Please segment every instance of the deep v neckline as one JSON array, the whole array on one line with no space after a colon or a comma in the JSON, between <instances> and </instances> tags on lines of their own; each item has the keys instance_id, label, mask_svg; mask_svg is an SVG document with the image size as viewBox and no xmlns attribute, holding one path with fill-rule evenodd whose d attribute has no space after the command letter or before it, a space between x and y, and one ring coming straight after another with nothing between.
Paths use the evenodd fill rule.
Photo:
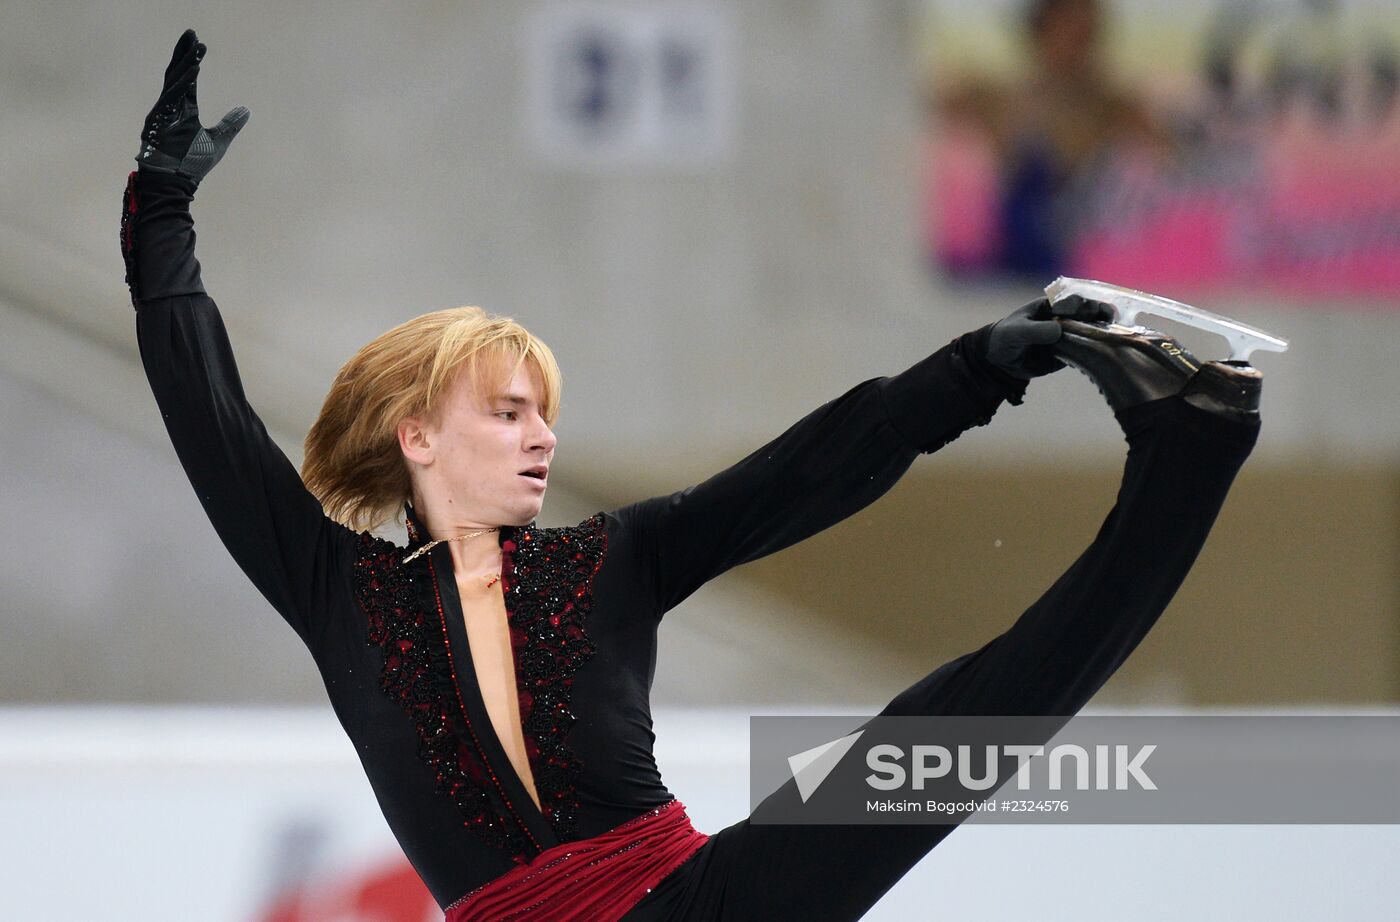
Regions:
<instances>
[{"instance_id":1,"label":"deep v neckline","mask_svg":"<svg viewBox=\"0 0 1400 922\"><path fill-rule=\"evenodd\" d=\"M536 782L520 706L521 686L515 647L511 638L510 619L499 570L486 588L472 584L477 577L454 575L467 645L466 657L471 664L477 689L482 697L484 710L510 765L519 777L522 787L540 810L543 804ZM500 712L495 719L490 702L498 682L502 699L496 703ZM492 672L489 685L483 675L483 668L496 666L499 658L499 673ZM470 618L465 613L470 609L474 613ZM503 557L500 569L506 567Z\"/></svg>"},{"instance_id":2,"label":"deep v neckline","mask_svg":"<svg viewBox=\"0 0 1400 922\"><path fill-rule=\"evenodd\" d=\"M547 817L531 796L526 784L512 764L491 720L482 695L465 623L465 617L449 545L442 543L430 549L427 555L434 583L446 644L446 653L459 703L471 743L482 752L492 783L526 836L540 850L554 846L559 840ZM519 653L511 625L512 617L509 599L503 593L506 627L511 637L511 671L517 696L520 690ZM426 538L427 532L408 505L408 521L417 528L410 532L411 539ZM532 772L538 779L537 769L530 754L531 735L522 722L520 731ZM510 575L508 557L503 553L500 585L503 589ZM503 545L514 534L515 528L503 526L497 534L499 544ZM535 794L543 800L537 780Z\"/></svg>"},{"instance_id":3,"label":"deep v neckline","mask_svg":"<svg viewBox=\"0 0 1400 922\"><path fill-rule=\"evenodd\" d=\"M579 719L573 704L575 680L598 652L587 629L593 604L593 584L608 554L607 516L598 512L576 526L541 529L534 524L501 527L498 538L502 556L501 583L511 646L522 734L539 804L537 808L490 722L470 658L470 647L449 545L438 543L419 557L413 574L397 568L379 578L368 560L362 576L367 609L373 609L372 636L385 650L385 673L391 692L419 726L423 758L433 765L440 782L485 839L515 838L515 858L579 836L580 785L585 767L569 739ZM427 545L427 533L406 502L410 557ZM396 605L396 593L415 594L418 600Z\"/></svg>"},{"instance_id":4,"label":"deep v neckline","mask_svg":"<svg viewBox=\"0 0 1400 922\"><path fill-rule=\"evenodd\" d=\"M484 750L490 773L501 788L501 793L529 836L543 849L558 843L547 818L531 797L525 783L510 761L505 748L490 719L480 687L472 655L449 545L441 544L430 550L430 564L434 572L449 644L447 652L470 733ZM517 694L519 690L519 651L512 641L511 669ZM522 724L520 728L529 760L530 734ZM508 599L505 604L507 627L510 631L511 614Z\"/></svg>"}]
</instances>

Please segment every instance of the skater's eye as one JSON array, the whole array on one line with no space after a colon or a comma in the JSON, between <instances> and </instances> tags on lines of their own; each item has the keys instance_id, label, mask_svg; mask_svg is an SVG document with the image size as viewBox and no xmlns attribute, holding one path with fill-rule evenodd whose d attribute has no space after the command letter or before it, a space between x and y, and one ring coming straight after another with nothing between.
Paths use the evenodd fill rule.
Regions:
<instances>
[{"instance_id":1,"label":"skater's eye","mask_svg":"<svg viewBox=\"0 0 1400 922\"><path fill-rule=\"evenodd\" d=\"M503 416L513 420L516 418L516 411L498 411L495 415L499 416Z\"/></svg>"}]
</instances>

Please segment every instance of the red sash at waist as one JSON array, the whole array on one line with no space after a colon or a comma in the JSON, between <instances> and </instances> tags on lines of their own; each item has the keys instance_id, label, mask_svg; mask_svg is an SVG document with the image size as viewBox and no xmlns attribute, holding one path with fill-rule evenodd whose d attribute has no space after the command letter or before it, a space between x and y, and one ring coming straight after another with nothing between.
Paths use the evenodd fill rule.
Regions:
<instances>
[{"instance_id":1,"label":"red sash at waist","mask_svg":"<svg viewBox=\"0 0 1400 922\"><path fill-rule=\"evenodd\" d=\"M528 864L520 866L476 889L447 907L445 922L501 922L524 917L534 922L615 922L638 903L646 893L705 844L709 837L693 828L680 801L675 799L590 839L562 843L540 853Z\"/></svg>"}]
</instances>

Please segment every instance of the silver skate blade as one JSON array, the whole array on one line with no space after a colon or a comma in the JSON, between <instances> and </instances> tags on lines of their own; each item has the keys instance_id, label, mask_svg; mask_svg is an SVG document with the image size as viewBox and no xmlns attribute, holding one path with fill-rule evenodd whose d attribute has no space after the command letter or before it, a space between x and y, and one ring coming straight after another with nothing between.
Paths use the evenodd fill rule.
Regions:
<instances>
[{"instance_id":1,"label":"silver skate blade","mask_svg":"<svg viewBox=\"0 0 1400 922\"><path fill-rule=\"evenodd\" d=\"M1229 344L1231 360L1247 361L1251 353L1256 350L1283 352L1288 349L1288 341L1259 329L1212 312L1163 297L1095 280L1060 277L1044 289L1052 305L1067 296L1077 294L1084 298L1104 302L1115 308L1118 324L1134 327L1138 313L1171 319L1224 337Z\"/></svg>"}]
</instances>

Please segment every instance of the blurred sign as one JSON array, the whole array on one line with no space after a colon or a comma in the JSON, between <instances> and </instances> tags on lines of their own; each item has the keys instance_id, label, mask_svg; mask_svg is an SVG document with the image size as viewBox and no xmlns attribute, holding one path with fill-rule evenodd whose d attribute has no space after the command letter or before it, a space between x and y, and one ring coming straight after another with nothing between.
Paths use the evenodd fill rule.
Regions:
<instances>
[{"instance_id":1,"label":"blurred sign","mask_svg":"<svg viewBox=\"0 0 1400 922\"><path fill-rule=\"evenodd\" d=\"M402 858L385 860L380 866L342 874L338 877L288 889L278 894L269 907L260 911L253 922L436 922L442 918L442 913L412 867Z\"/></svg>"},{"instance_id":2,"label":"blurred sign","mask_svg":"<svg viewBox=\"0 0 1400 922\"><path fill-rule=\"evenodd\" d=\"M389 830L353 746L327 705L314 708L0 707L0 922L42 922L69 918L154 922L442 922L443 915ZM654 715L665 730L656 752L697 827L709 831L744 814L745 713L666 711Z\"/></svg>"},{"instance_id":3,"label":"blurred sign","mask_svg":"<svg viewBox=\"0 0 1400 922\"><path fill-rule=\"evenodd\" d=\"M666 4L643 7L619 7L582 3L558 3L537 12L529 22L528 114L532 146L539 157L560 166L589 167L617 165L708 165L728 157L733 133L734 81L730 19L720 10L702 5Z\"/></svg>"},{"instance_id":4,"label":"blurred sign","mask_svg":"<svg viewBox=\"0 0 1400 922\"><path fill-rule=\"evenodd\" d=\"M1187 299L1202 288L1381 298L1400 292L1400 21L1400 6L1351 0L1185 0L1170 5L1141 0L926 0L923 36L930 151L924 187L928 247L942 272L961 277L1018 276L1043 284L1059 275L1094 278Z\"/></svg>"}]
</instances>

